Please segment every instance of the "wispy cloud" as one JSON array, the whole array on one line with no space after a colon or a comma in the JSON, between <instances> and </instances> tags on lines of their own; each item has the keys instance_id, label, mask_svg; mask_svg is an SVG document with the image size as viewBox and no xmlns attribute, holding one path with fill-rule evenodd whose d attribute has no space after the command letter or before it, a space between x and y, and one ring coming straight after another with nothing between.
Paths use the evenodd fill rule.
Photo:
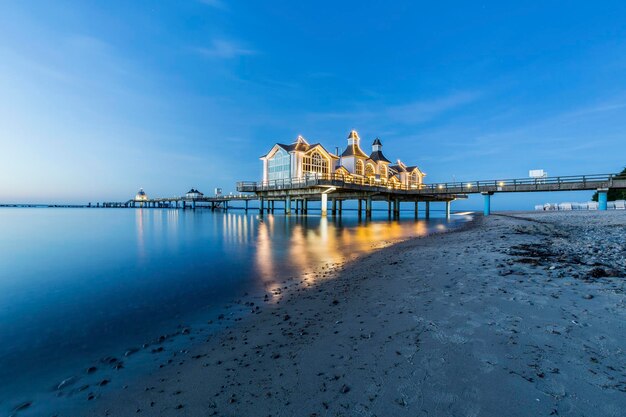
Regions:
<instances>
[{"instance_id":1,"label":"wispy cloud","mask_svg":"<svg viewBox=\"0 0 626 417\"><path fill-rule=\"evenodd\" d=\"M407 124L417 124L431 120L442 114L475 101L481 95L475 92L461 92L432 100L422 101L416 101L402 105L394 106L387 108L385 113L390 120Z\"/></svg>"},{"instance_id":2,"label":"wispy cloud","mask_svg":"<svg viewBox=\"0 0 626 417\"><path fill-rule=\"evenodd\" d=\"M480 93L467 91L468 92L460 92L429 100L424 100L414 101L402 104L388 106L380 105L369 105L367 109L361 108L365 106L360 105L361 109L343 112L321 113L316 113L309 116L315 119L344 119L348 121L362 122L372 120L380 120L388 123L410 125L415 125L432 120L448 112L476 101L481 95Z\"/></svg>"},{"instance_id":3,"label":"wispy cloud","mask_svg":"<svg viewBox=\"0 0 626 417\"><path fill-rule=\"evenodd\" d=\"M195 52L205 57L220 59L229 59L257 54L257 51L247 48L236 42L222 39L215 39L210 47L199 47L193 48Z\"/></svg>"}]
</instances>

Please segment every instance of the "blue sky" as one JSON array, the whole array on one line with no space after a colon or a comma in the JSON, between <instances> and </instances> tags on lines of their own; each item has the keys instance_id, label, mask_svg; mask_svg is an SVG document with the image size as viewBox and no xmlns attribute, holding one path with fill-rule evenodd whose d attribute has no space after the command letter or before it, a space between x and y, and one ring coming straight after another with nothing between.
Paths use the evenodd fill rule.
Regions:
<instances>
[{"instance_id":1,"label":"blue sky","mask_svg":"<svg viewBox=\"0 0 626 417\"><path fill-rule=\"evenodd\" d=\"M236 181L260 178L260 157L276 142L289 142L299 134L332 150L345 144L349 129L358 129L367 150L374 137L380 136L388 157L418 164L428 175L428 182L526 177L529 169L543 168L553 175L617 172L626 162L626 2L549 1L527 2L325 2L196 0L178 1L54 1L0 1L0 202L51 202L124 201L142 187L153 196L179 195L194 186L209 193L216 185L233 192ZM586 200L589 192L553 195L507 195L494 198L494 208L528 208L546 201ZM460 205L478 205L477 198Z\"/></svg>"}]
</instances>

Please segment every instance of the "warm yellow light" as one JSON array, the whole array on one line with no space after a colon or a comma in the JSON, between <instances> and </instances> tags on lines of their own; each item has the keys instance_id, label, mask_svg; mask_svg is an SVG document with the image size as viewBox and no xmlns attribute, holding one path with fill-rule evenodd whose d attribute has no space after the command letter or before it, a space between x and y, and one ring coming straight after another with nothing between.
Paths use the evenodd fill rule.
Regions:
<instances>
[{"instance_id":1,"label":"warm yellow light","mask_svg":"<svg viewBox=\"0 0 626 417\"><path fill-rule=\"evenodd\" d=\"M470 188L474 185L472 183L468 183L467 186L469 188Z\"/></svg>"},{"instance_id":2,"label":"warm yellow light","mask_svg":"<svg viewBox=\"0 0 626 417\"><path fill-rule=\"evenodd\" d=\"M502 182L499 182L499 186L501 187L504 186L504 182L500 181Z\"/></svg>"},{"instance_id":3,"label":"warm yellow light","mask_svg":"<svg viewBox=\"0 0 626 417\"><path fill-rule=\"evenodd\" d=\"M442 189L443 187L442 183L441 185L440 183L438 186L439 189Z\"/></svg>"}]
</instances>

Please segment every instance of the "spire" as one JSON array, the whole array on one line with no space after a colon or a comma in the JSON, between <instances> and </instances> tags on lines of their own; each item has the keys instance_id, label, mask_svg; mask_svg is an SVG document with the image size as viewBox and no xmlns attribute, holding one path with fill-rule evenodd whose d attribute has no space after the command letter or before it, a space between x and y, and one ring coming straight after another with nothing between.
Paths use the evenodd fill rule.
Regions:
<instances>
[{"instance_id":1,"label":"spire","mask_svg":"<svg viewBox=\"0 0 626 417\"><path fill-rule=\"evenodd\" d=\"M363 158L367 158L368 157L361 149L359 145L360 139L356 130L352 130L348 136L348 146L341 156L343 157L356 156Z\"/></svg>"},{"instance_id":2,"label":"spire","mask_svg":"<svg viewBox=\"0 0 626 417\"><path fill-rule=\"evenodd\" d=\"M391 162L386 158L382 152L382 144L379 138L378 137L373 141L372 148L372 152L369 158L373 160L374 161L379 161L389 163Z\"/></svg>"},{"instance_id":3,"label":"spire","mask_svg":"<svg viewBox=\"0 0 626 417\"><path fill-rule=\"evenodd\" d=\"M356 130L351 130L348 136L348 145L357 145L358 147L360 140L360 138Z\"/></svg>"}]
</instances>

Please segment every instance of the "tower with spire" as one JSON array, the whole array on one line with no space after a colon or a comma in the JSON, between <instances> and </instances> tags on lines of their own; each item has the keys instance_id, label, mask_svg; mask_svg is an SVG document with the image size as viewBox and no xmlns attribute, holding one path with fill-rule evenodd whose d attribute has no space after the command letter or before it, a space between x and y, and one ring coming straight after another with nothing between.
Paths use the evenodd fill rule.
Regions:
<instances>
[{"instance_id":1,"label":"tower with spire","mask_svg":"<svg viewBox=\"0 0 626 417\"><path fill-rule=\"evenodd\" d=\"M360 148L360 138L356 130L352 130L347 137L348 145L341 156L341 165L351 173L358 175L364 175L365 165L368 158L367 154Z\"/></svg>"}]
</instances>

